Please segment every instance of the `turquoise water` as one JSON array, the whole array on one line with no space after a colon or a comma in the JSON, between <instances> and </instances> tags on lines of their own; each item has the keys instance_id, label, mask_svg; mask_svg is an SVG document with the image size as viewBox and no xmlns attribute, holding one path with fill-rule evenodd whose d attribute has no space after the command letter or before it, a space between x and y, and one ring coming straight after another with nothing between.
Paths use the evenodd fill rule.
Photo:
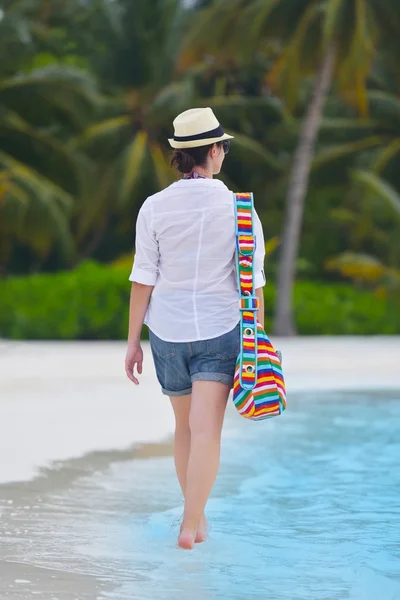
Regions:
<instances>
[{"instance_id":1,"label":"turquoise water","mask_svg":"<svg viewBox=\"0 0 400 600\"><path fill-rule=\"evenodd\" d=\"M208 508L211 530L210 540L189 553L176 549L176 539L182 508L171 457L134 460L116 460L106 468L79 476L68 489L47 493L43 500L50 506L46 519L32 524L36 531L41 528L40 556L37 548L20 543L19 550L32 562L101 577L108 583L108 590L100 593L97 599L138 600L400 600L400 435L400 394L385 393L378 397L361 393L292 395L286 415L267 422L249 423L232 412L228 415L224 439L221 472Z\"/></svg>"}]
</instances>

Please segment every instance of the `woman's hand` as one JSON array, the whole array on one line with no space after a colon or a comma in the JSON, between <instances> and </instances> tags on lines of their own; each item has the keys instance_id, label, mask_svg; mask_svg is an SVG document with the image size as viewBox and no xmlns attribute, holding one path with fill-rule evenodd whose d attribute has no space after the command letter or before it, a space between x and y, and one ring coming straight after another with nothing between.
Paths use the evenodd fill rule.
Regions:
<instances>
[{"instance_id":1,"label":"woman's hand","mask_svg":"<svg viewBox=\"0 0 400 600\"><path fill-rule=\"evenodd\" d=\"M139 385L139 381L134 374L135 365L137 365L137 370L138 374L142 374L143 352L141 347L140 342L129 342L125 360L125 370L128 377L135 385Z\"/></svg>"}]
</instances>

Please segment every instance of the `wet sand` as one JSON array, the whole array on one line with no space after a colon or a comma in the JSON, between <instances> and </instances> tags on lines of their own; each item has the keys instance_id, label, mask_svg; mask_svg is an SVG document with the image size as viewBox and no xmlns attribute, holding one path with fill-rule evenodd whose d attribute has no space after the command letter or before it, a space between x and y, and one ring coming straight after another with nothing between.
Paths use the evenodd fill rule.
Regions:
<instances>
[{"instance_id":1,"label":"wet sand","mask_svg":"<svg viewBox=\"0 0 400 600\"><path fill-rule=\"evenodd\" d=\"M0 561L0 593L2 599L23 600L30 598L46 598L54 600L90 600L101 597L102 592L109 589L107 582L97 578L77 573L68 573L62 570L50 569L12 561Z\"/></svg>"},{"instance_id":2,"label":"wet sand","mask_svg":"<svg viewBox=\"0 0 400 600\"><path fill-rule=\"evenodd\" d=\"M135 463L132 473L143 472L153 456L164 462L178 503L179 492L173 479L171 434L173 430L173 418L167 399L160 394L147 343L145 347L144 374L138 389L125 378L123 368L125 343L22 343L0 342L0 531L2 542L0 546L0 599L17 600L36 597L55 600L106 599L119 584L104 572L93 573L87 566L84 547L90 542L91 515L95 507L86 504L86 482L116 465ZM276 346L282 349L290 402L290 392L343 390L400 389L400 338L379 338L304 338L276 341ZM225 436L236 429L239 418L229 406ZM135 512L149 509L141 504L140 488L129 509ZM82 553L69 554L64 546L73 538L75 548L82 547ZM158 499L149 494L151 501L164 508L161 491ZM75 494L74 502L68 503L69 494ZM107 517L107 506L98 509Z\"/></svg>"},{"instance_id":3,"label":"wet sand","mask_svg":"<svg viewBox=\"0 0 400 600\"><path fill-rule=\"evenodd\" d=\"M57 462L51 467L43 467L38 475L29 481L4 483L0 486L0 538L2 542L0 549L0 598L16 600L38 597L50 600L84 600L106 598L105 594L118 586L119 582L111 580L101 572L93 574L93 564L84 551L80 554L79 547L90 542L91 534L91 520L107 519L108 511L106 507L86 503L86 494L91 487L90 481L94 476L103 474L115 464L155 457L172 456L172 445L169 441L165 443L136 445L126 450L93 452L78 458Z\"/></svg>"}]
</instances>

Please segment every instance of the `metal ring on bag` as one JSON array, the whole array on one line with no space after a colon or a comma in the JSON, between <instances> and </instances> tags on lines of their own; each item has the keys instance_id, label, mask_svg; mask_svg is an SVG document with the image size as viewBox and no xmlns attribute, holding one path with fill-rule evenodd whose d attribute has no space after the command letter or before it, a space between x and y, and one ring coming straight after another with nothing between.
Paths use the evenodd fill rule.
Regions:
<instances>
[{"instance_id":1,"label":"metal ring on bag","mask_svg":"<svg viewBox=\"0 0 400 600\"><path fill-rule=\"evenodd\" d=\"M246 290L245 292L244 290L244 295L247 296L251 296L251 292Z\"/></svg>"},{"instance_id":2,"label":"metal ring on bag","mask_svg":"<svg viewBox=\"0 0 400 600\"><path fill-rule=\"evenodd\" d=\"M246 373L251 374L255 372L255 367L252 365L246 365L244 368L246 372Z\"/></svg>"},{"instance_id":3,"label":"metal ring on bag","mask_svg":"<svg viewBox=\"0 0 400 600\"><path fill-rule=\"evenodd\" d=\"M247 336L251 336L255 334L254 333L253 329L249 328L247 328L244 330L244 334Z\"/></svg>"}]
</instances>

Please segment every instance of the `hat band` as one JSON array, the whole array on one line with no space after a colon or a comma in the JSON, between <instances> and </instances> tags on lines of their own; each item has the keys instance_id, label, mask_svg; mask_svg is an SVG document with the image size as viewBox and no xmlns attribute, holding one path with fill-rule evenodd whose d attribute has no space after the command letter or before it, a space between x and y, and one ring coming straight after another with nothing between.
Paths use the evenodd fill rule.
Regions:
<instances>
[{"instance_id":1,"label":"hat band","mask_svg":"<svg viewBox=\"0 0 400 600\"><path fill-rule=\"evenodd\" d=\"M224 135L224 130L220 124L216 129L198 134L189 136L178 136L174 135L174 141L181 142L200 140L221 137Z\"/></svg>"}]
</instances>

